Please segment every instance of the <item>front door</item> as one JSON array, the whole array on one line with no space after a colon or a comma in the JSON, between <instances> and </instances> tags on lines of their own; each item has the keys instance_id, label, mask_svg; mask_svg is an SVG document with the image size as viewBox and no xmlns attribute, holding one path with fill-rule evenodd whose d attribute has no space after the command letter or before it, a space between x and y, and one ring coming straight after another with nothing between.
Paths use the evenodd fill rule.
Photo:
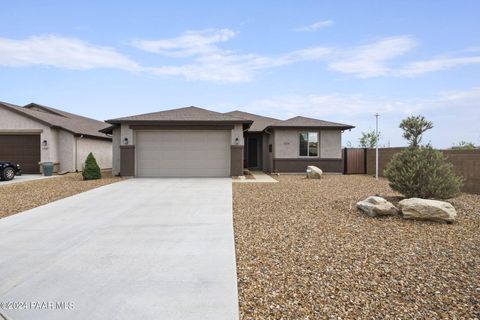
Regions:
<instances>
[{"instance_id":1,"label":"front door","mask_svg":"<svg viewBox=\"0 0 480 320\"><path fill-rule=\"evenodd\" d=\"M258 166L258 140L257 138L250 137L247 141L248 145L247 146L248 153L247 164L248 168L257 168Z\"/></svg>"}]
</instances>

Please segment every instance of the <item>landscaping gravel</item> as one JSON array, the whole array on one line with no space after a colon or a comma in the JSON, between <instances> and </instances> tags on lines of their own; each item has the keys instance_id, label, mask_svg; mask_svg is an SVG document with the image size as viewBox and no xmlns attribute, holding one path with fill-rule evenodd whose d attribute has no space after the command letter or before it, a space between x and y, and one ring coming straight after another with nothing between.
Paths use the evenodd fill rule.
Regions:
<instances>
[{"instance_id":1,"label":"landscaping gravel","mask_svg":"<svg viewBox=\"0 0 480 320\"><path fill-rule=\"evenodd\" d=\"M94 180L84 181L80 173L71 173L64 176L47 179L35 180L26 182L4 185L0 184L0 218L1 218L33 208L101 186L113 183L122 180L118 177L112 177L111 173L102 172L102 179Z\"/></svg>"},{"instance_id":2,"label":"landscaping gravel","mask_svg":"<svg viewBox=\"0 0 480 320\"><path fill-rule=\"evenodd\" d=\"M241 319L474 319L480 319L480 195L463 194L449 201L457 208L458 220L453 224L404 220L398 217L370 218L356 209L356 202L376 193L395 204L402 199L390 189L386 180L375 181L372 177L357 175L324 175L321 180L308 180L301 176L286 176L274 177L280 182L273 184L233 184L234 196L234 219Z\"/></svg>"}]
</instances>

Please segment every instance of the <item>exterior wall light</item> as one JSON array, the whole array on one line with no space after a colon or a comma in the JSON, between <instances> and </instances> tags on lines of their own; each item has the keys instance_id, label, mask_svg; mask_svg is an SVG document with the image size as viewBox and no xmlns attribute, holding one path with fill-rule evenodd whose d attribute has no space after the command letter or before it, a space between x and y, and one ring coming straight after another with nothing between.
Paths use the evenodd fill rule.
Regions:
<instances>
[{"instance_id":1,"label":"exterior wall light","mask_svg":"<svg viewBox=\"0 0 480 320\"><path fill-rule=\"evenodd\" d=\"M47 140L43 140L42 142L42 146L45 147L47 147L47 143L48 145Z\"/></svg>"},{"instance_id":2,"label":"exterior wall light","mask_svg":"<svg viewBox=\"0 0 480 320\"><path fill-rule=\"evenodd\" d=\"M125 137L124 140L124 145L128 145L128 143L129 141L127 137Z\"/></svg>"},{"instance_id":3,"label":"exterior wall light","mask_svg":"<svg viewBox=\"0 0 480 320\"><path fill-rule=\"evenodd\" d=\"M235 144L238 145L239 143L239 139L237 136L235 139Z\"/></svg>"}]
</instances>

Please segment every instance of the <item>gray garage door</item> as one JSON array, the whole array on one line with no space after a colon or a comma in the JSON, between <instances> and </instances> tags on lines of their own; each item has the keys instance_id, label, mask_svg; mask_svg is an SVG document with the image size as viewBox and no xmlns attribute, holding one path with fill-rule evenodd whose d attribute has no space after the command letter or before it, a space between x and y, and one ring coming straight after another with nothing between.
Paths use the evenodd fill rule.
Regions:
<instances>
[{"instance_id":1,"label":"gray garage door","mask_svg":"<svg viewBox=\"0 0 480 320\"><path fill-rule=\"evenodd\" d=\"M230 130L215 130L209 131L205 130L179 131L136 131L136 175L140 177L225 177L230 176Z\"/></svg>"}]
</instances>

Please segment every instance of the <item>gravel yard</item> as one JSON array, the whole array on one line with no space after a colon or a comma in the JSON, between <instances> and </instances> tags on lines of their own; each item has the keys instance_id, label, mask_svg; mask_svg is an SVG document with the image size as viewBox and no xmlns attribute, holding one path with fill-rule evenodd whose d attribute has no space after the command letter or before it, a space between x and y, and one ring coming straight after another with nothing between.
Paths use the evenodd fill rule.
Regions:
<instances>
[{"instance_id":1,"label":"gravel yard","mask_svg":"<svg viewBox=\"0 0 480 320\"><path fill-rule=\"evenodd\" d=\"M320 180L308 180L301 176L275 176L280 182L275 184L234 184L234 220L241 319L396 319L425 318L473 319L480 318L480 195L462 195L450 201L457 208L458 220L453 225L414 221L397 218L370 218L358 212L355 203L369 195L378 194L395 203L400 198L389 188L386 180L375 181L372 177L356 175L329 175Z\"/></svg>"},{"instance_id":2,"label":"gravel yard","mask_svg":"<svg viewBox=\"0 0 480 320\"><path fill-rule=\"evenodd\" d=\"M102 172L102 179L98 180L83 181L81 173L71 173L64 176L47 179L35 180L26 182L4 185L0 181L0 218L1 218L27 210L36 207L101 186L116 182L122 179L118 177L112 177L111 173Z\"/></svg>"}]
</instances>

